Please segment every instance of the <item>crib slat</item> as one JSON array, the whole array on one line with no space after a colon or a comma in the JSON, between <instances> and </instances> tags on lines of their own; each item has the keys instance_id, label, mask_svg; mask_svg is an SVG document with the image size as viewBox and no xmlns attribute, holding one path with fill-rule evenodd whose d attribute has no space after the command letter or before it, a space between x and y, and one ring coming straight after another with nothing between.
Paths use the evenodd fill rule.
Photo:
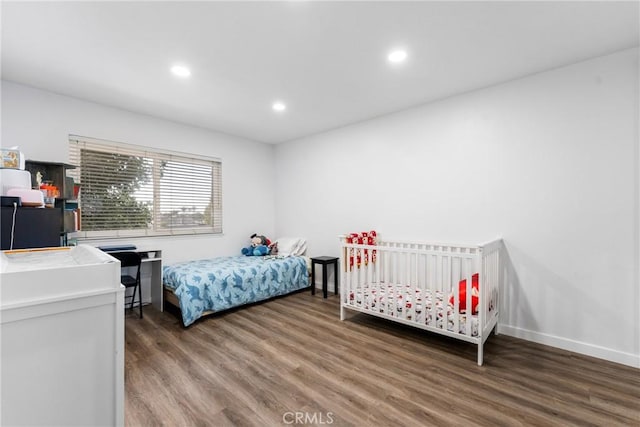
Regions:
<instances>
[{"instance_id":1,"label":"crib slat","mask_svg":"<svg viewBox=\"0 0 640 427\"><path fill-rule=\"evenodd\" d=\"M404 256L402 252L397 254L398 260L398 282L397 280L398 288L398 297L396 301L396 306L399 307L399 311L398 316L402 316L404 318L406 311L404 308L403 303L405 297L404 286L404 271L403 264ZM402 248L405 249L405 244L402 244Z\"/></svg>"},{"instance_id":2,"label":"crib slat","mask_svg":"<svg viewBox=\"0 0 640 427\"><path fill-rule=\"evenodd\" d=\"M492 274L491 269L491 264L492 254L487 254L481 251L480 258L481 264L480 268L479 289L479 305L478 316L479 326L478 335L484 335L484 329L487 323L488 313L488 298L489 294L488 289Z\"/></svg>"},{"instance_id":3,"label":"crib slat","mask_svg":"<svg viewBox=\"0 0 640 427\"><path fill-rule=\"evenodd\" d=\"M485 271L485 282L480 286L484 286L486 288L485 293L481 295L484 298L483 303L484 312L483 323L483 331L485 325L488 324L489 319L490 315L490 309L493 305L493 289L495 285L495 277L496 267L495 262L497 253L492 252L486 266Z\"/></svg>"},{"instance_id":4,"label":"crib slat","mask_svg":"<svg viewBox=\"0 0 640 427\"><path fill-rule=\"evenodd\" d=\"M369 280L369 274L368 255L369 251L365 249L363 249L361 255L361 275L362 273L361 282L363 287L367 287L369 288L371 287L371 283Z\"/></svg>"},{"instance_id":5,"label":"crib slat","mask_svg":"<svg viewBox=\"0 0 640 427\"><path fill-rule=\"evenodd\" d=\"M393 283L394 285L398 283L398 252L394 252L393 255Z\"/></svg>"},{"instance_id":6,"label":"crib slat","mask_svg":"<svg viewBox=\"0 0 640 427\"><path fill-rule=\"evenodd\" d=\"M450 258L445 252L440 257L440 279L441 281L439 286L443 293L442 310L443 318L441 323L438 327L445 328L448 323L448 301L450 290L447 284L448 280L447 276L450 274ZM433 304L433 325L438 326L437 322L438 320L436 317L436 309L435 304L437 301L437 297L434 297ZM436 291L438 290L436 287Z\"/></svg>"},{"instance_id":7,"label":"crib slat","mask_svg":"<svg viewBox=\"0 0 640 427\"><path fill-rule=\"evenodd\" d=\"M353 264L351 267L351 281L352 291L354 292L354 296L353 305L356 306L358 305L358 283L357 278L358 280L357 257L357 249L353 249Z\"/></svg>"},{"instance_id":8,"label":"crib slat","mask_svg":"<svg viewBox=\"0 0 640 427\"><path fill-rule=\"evenodd\" d=\"M369 284L369 288L372 289L377 289L378 287L375 281L373 272L374 266L372 262L373 262L373 255L371 250L368 250L366 255L367 261L367 283ZM375 307L377 311L379 309L378 305L380 301Z\"/></svg>"},{"instance_id":9,"label":"crib slat","mask_svg":"<svg viewBox=\"0 0 640 427\"><path fill-rule=\"evenodd\" d=\"M346 301L344 301L350 305L353 305L354 301L351 300L351 295L354 295L354 299L356 297L353 291L352 284L353 269L350 265L350 260L351 250L347 249L346 253L345 264L347 272L346 275L346 280L343 285L347 290Z\"/></svg>"},{"instance_id":10,"label":"crib slat","mask_svg":"<svg viewBox=\"0 0 640 427\"><path fill-rule=\"evenodd\" d=\"M376 257L375 262L373 256L373 252L371 256L372 263L371 267L372 273L372 279L374 284L374 288L378 290L378 292L380 288L379 279L379 265L380 259ZM377 306L376 308L378 312L381 312L382 307L380 299L378 298Z\"/></svg>"},{"instance_id":11,"label":"crib slat","mask_svg":"<svg viewBox=\"0 0 640 427\"><path fill-rule=\"evenodd\" d=\"M385 251L384 256L384 269L383 276L384 280L383 289L388 290L389 285L391 282L391 257L389 253ZM389 308L389 297L388 292L385 296L385 310L387 315L393 315Z\"/></svg>"},{"instance_id":12,"label":"crib slat","mask_svg":"<svg viewBox=\"0 0 640 427\"><path fill-rule=\"evenodd\" d=\"M452 261L455 259L456 262L453 263L453 274L451 280L454 292L454 308L453 313L454 331L457 333L459 330L459 309L460 303L459 296L460 296L458 283L455 278L461 278L461 271L460 273L461 265L461 258L457 257L453 258L453 248L452 251Z\"/></svg>"},{"instance_id":13,"label":"crib slat","mask_svg":"<svg viewBox=\"0 0 640 427\"><path fill-rule=\"evenodd\" d=\"M375 288L375 284L373 282L371 273L372 271L371 259L370 258L371 254L371 250L365 250L364 253L363 265L366 270L365 271L365 279L364 279L369 289L374 288Z\"/></svg>"},{"instance_id":14,"label":"crib slat","mask_svg":"<svg viewBox=\"0 0 640 427\"><path fill-rule=\"evenodd\" d=\"M426 324L427 314L426 300L427 293L427 289L429 281L428 279L430 270L429 267L429 255L424 255L419 259L423 260L423 268L417 267L417 274L421 274L423 278L420 282L419 290L420 288L420 302L421 308L420 319L416 318L416 321L422 324Z\"/></svg>"},{"instance_id":15,"label":"crib slat","mask_svg":"<svg viewBox=\"0 0 640 427\"><path fill-rule=\"evenodd\" d=\"M398 269L399 269L399 252L394 252L394 267L393 288L393 292L392 294L393 298L392 305L394 312L394 316L399 316L398 309L397 293L401 290L399 287L400 281Z\"/></svg>"},{"instance_id":16,"label":"crib slat","mask_svg":"<svg viewBox=\"0 0 640 427\"><path fill-rule=\"evenodd\" d=\"M360 304L361 308L365 308L367 299L365 297L365 290L367 286L366 281L366 274L363 256L365 251L361 248L359 248L358 253L359 265L357 269L357 287L361 290L362 296Z\"/></svg>"},{"instance_id":17,"label":"crib slat","mask_svg":"<svg viewBox=\"0 0 640 427\"><path fill-rule=\"evenodd\" d=\"M427 293L431 301L431 306L433 307L436 302L436 292L439 286L441 286L441 282L438 277L439 272L441 268L441 261L440 256L436 255L427 257L430 259L429 266L429 279L426 293ZM424 298L425 323L426 325L428 317L431 313L432 307L427 313L427 300L428 299ZM437 326L433 321L429 326Z\"/></svg>"},{"instance_id":18,"label":"crib slat","mask_svg":"<svg viewBox=\"0 0 640 427\"><path fill-rule=\"evenodd\" d=\"M415 279L414 292L415 296L414 317L414 321L418 323L422 321L419 317L424 311L423 307L424 285L426 279L420 278L421 271L420 267L422 263L422 258L425 256L417 253L415 255L415 263L413 266L413 272ZM420 312L418 312L418 308L420 305Z\"/></svg>"},{"instance_id":19,"label":"crib slat","mask_svg":"<svg viewBox=\"0 0 640 427\"><path fill-rule=\"evenodd\" d=\"M429 277L425 284L425 291L423 292L422 299L423 314L424 316L423 322L426 326L432 308L427 308L428 298L430 298L432 302L432 307L434 304L434 295L433 289L437 279L437 278L433 276L437 274L438 263L437 256L432 256L426 255L426 268L425 277ZM433 323L429 326L434 326Z\"/></svg>"},{"instance_id":20,"label":"crib slat","mask_svg":"<svg viewBox=\"0 0 640 427\"><path fill-rule=\"evenodd\" d=\"M466 335L471 336L472 334L472 318L473 314L472 297L472 264L472 260L467 258L465 261L466 266L465 270L466 288L466 309L465 316L466 320L465 327L466 325L465 331Z\"/></svg>"},{"instance_id":21,"label":"crib slat","mask_svg":"<svg viewBox=\"0 0 640 427\"><path fill-rule=\"evenodd\" d=\"M405 316L405 320L412 320L413 300L413 295L411 283L411 262L412 254L406 252L405 259L405 277L403 283L403 289L405 294L402 301ZM407 307L407 302L409 302L410 306L411 307Z\"/></svg>"},{"instance_id":22,"label":"crib slat","mask_svg":"<svg viewBox=\"0 0 640 427\"><path fill-rule=\"evenodd\" d=\"M478 292L479 296L478 311L477 318L478 316L478 335L481 335L485 325L485 308L483 305L486 301L485 294L486 296L487 278L487 259L481 251L479 261L479 271Z\"/></svg>"}]
</instances>

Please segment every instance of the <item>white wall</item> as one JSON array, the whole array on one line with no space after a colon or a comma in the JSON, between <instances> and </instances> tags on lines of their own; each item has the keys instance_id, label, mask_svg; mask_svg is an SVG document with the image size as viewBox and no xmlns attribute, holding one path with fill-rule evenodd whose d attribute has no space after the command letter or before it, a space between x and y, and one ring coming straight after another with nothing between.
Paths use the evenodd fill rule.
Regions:
<instances>
[{"instance_id":1,"label":"white wall","mask_svg":"<svg viewBox=\"0 0 640 427\"><path fill-rule=\"evenodd\" d=\"M68 136L72 134L221 158L223 175L223 236L211 236L122 239L140 246L163 250L163 262L168 262L222 255L238 255L241 248L249 244L249 236L255 232L273 237L275 231L274 200L274 151L273 146L105 106L32 88L2 80L2 147L17 145L29 160L68 162ZM148 289L143 289L146 295L143 299L148 300Z\"/></svg>"},{"instance_id":2,"label":"white wall","mask_svg":"<svg viewBox=\"0 0 640 427\"><path fill-rule=\"evenodd\" d=\"M503 235L512 267L510 282L504 294L500 325L501 332L640 367L638 264L638 49L633 49L472 92L384 117L276 146L276 193L277 235L306 235L311 255L339 255L337 235L347 232L375 229L384 237L391 238L477 243Z\"/></svg>"}]
</instances>

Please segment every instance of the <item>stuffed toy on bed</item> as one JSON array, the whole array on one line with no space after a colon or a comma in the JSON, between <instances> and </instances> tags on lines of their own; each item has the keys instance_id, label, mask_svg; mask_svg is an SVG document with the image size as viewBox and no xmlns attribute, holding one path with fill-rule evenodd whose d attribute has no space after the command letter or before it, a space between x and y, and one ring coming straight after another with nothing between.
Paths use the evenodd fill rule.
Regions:
<instances>
[{"instance_id":1,"label":"stuffed toy on bed","mask_svg":"<svg viewBox=\"0 0 640 427\"><path fill-rule=\"evenodd\" d=\"M258 235L254 233L254 234L250 236L251 241L251 245L247 247L241 249L241 253L246 256L263 256L269 254L269 246L272 242L264 236Z\"/></svg>"}]
</instances>

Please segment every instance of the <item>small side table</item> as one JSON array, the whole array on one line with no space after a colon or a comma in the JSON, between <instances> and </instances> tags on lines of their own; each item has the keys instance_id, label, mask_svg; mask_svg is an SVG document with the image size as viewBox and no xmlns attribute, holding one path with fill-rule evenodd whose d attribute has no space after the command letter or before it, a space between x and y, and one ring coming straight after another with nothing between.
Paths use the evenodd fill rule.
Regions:
<instances>
[{"instance_id":1,"label":"small side table","mask_svg":"<svg viewBox=\"0 0 640 427\"><path fill-rule=\"evenodd\" d=\"M323 298L327 298L328 294L328 289L327 265L334 265L334 293L337 294L338 292L338 257L323 256L318 257L311 257L311 287L312 295L315 295L315 264L322 264L323 280L322 278L323 286Z\"/></svg>"}]
</instances>

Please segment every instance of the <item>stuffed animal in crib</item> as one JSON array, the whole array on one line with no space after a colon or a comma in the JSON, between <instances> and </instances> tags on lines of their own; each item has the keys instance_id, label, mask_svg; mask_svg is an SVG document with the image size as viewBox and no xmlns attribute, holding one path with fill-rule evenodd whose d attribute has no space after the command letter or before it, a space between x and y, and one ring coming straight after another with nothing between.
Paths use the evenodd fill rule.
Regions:
<instances>
[{"instance_id":1,"label":"stuffed animal in crib","mask_svg":"<svg viewBox=\"0 0 640 427\"><path fill-rule=\"evenodd\" d=\"M246 256L264 256L269 254L269 245L272 243L269 239L261 235L254 234L250 237L251 241L251 245L247 247L241 249L241 253Z\"/></svg>"},{"instance_id":2,"label":"stuffed animal in crib","mask_svg":"<svg viewBox=\"0 0 640 427\"><path fill-rule=\"evenodd\" d=\"M472 282L471 291L472 295L471 299L472 309L472 314L478 314L479 294L479 274L477 273L472 275ZM460 300L459 305L459 313L466 313L467 309L466 304L467 291L466 286L466 279L464 279L459 282L459 296ZM454 306L455 302L455 298L452 292L449 301L450 305Z\"/></svg>"}]
</instances>

